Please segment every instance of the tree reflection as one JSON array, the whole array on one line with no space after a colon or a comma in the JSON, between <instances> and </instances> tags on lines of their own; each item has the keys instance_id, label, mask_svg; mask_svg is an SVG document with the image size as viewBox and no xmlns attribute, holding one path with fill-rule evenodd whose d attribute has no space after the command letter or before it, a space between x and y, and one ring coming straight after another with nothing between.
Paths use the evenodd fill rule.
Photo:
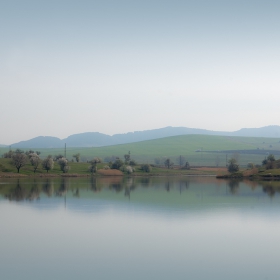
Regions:
<instances>
[{"instance_id":1,"label":"tree reflection","mask_svg":"<svg viewBox=\"0 0 280 280\"><path fill-rule=\"evenodd\" d=\"M42 191L49 197L51 197L53 195L54 191L54 189L53 182L48 179L45 179L47 180L43 182L42 187Z\"/></svg>"},{"instance_id":2,"label":"tree reflection","mask_svg":"<svg viewBox=\"0 0 280 280\"><path fill-rule=\"evenodd\" d=\"M94 192L99 192L101 191L101 187L98 187L97 180L95 177L91 177L90 182L90 190L92 190Z\"/></svg>"},{"instance_id":3,"label":"tree reflection","mask_svg":"<svg viewBox=\"0 0 280 280\"><path fill-rule=\"evenodd\" d=\"M170 190L170 183L168 180L165 184L165 188L168 193Z\"/></svg>"},{"instance_id":4,"label":"tree reflection","mask_svg":"<svg viewBox=\"0 0 280 280\"><path fill-rule=\"evenodd\" d=\"M76 191L73 192L73 196L79 198L80 196L80 192L78 187L76 190Z\"/></svg>"},{"instance_id":5,"label":"tree reflection","mask_svg":"<svg viewBox=\"0 0 280 280\"><path fill-rule=\"evenodd\" d=\"M186 191L189 187L189 183L190 185L189 181L180 181L179 183L180 195L184 189L185 187Z\"/></svg>"},{"instance_id":6,"label":"tree reflection","mask_svg":"<svg viewBox=\"0 0 280 280\"><path fill-rule=\"evenodd\" d=\"M125 194L124 192L125 197L128 197L130 201L130 191L131 191L129 187L126 187L125 190Z\"/></svg>"},{"instance_id":7,"label":"tree reflection","mask_svg":"<svg viewBox=\"0 0 280 280\"><path fill-rule=\"evenodd\" d=\"M239 182L241 181L234 179L233 179L229 181L228 184L230 192L230 193L234 195L238 193L239 187Z\"/></svg>"},{"instance_id":8,"label":"tree reflection","mask_svg":"<svg viewBox=\"0 0 280 280\"><path fill-rule=\"evenodd\" d=\"M25 187L20 184L19 180L18 178L15 188L10 189L9 193L4 196L11 201L21 201L26 199L27 195L27 191Z\"/></svg>"},{"instance_id":9,"label":"tree reflection","mask_svg":"<svg viewBox=\"0 0 280 280\"><path fill-rule=\"evenodd\" d=\"M67 186L66 179L62 179L60 185L59 189L56 191L56 196L65 196L67 192L68 188Z\"/></svg>"},{"instance_id":10,"label":"tree reflection","mask_svg":"<svg viewBox=\"0 0 280 280\"><path fill-rule=\"evenodd\" d=\"M130 201L130 195L131 191L135 189L136 187L134 182L134 178L129 178L126 180L125 193L124 192L125 197L128 197Z\"/></svg>"},{"instance_id":11,"label":"tree reflection","mask_svg":"<svg viewBox=\"0 0 280 280\"><path fill-rule=\"evenodd\" d=\"M27 199L31 201L40 199L40 188L38 186L37 181L34 181L33 185L28 195Z\"/></svg>"},{"instance_id":12,"label":"tree reflection","mask_svg":"<svg viewBox=\"0 0 280 280\"><path fill-rule=\"evenodd\" d=\"M145 187L149 187L150 183L150 178L146 177L141 177L143 178L139 178L139 183L143 185Z\"/></svg>"},{"instance_id":13,"label":"tree reflection","mask_svg":"<svg viewBox=\"0 0 280 280\"><path fill-rule=\"evenodd\" d=\"M121 183L112 183L111 185L110 183L109 189L114 190L118 193L119 192L121 192L123 188L123 184Z\"/></svg>"},{"instance_id":14,"label":"tree reflection","mask_svg":"<svg viewBox=\"0 0 280 280\"><path fill-rule=\"evenodd\" d=\"M270 185L265 185L267 186L263 186L263 188L262 188L264 193L265 193L271 198L272 198L276 195L275 194L276 191L274 187Z\"/></svg>"}]
</instances>

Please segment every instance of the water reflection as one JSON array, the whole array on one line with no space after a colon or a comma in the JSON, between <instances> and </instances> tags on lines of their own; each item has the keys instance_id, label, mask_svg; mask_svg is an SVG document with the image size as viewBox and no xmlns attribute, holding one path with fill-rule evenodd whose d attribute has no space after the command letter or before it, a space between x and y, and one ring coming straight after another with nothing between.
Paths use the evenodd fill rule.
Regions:
<instances>
[{"instance_id":1,"label":"water reflection","mask_svg":"<svg viewBox=\"0 0 280 280\"><path fill-rule=\"evenodd\" d=\"M53 279L105 279L140 280L148 278L166 280L175 278L180 280L189 279L203 280L207 279L224 280L244 279L248 280L279 279L280 275L277 264L280 257L280 252L276 242L280 233L280 181L267 181L217 180L213 178L179 177L124 178L120 177L104 178L84 178L0 179L0 218L1 222L0 257L1 279L34 279L34 274L38 280Z\"/></svg>"},{"instance_id":2,"label":"water reflection","mask_svg":"<svg viewBox=\"0 0 280 280\"><path fill-rule=\"evenodd\" d=\"M4 195L6 196L5 197L11 201L13 200L18 201L25 200L27 197L27 191L24 186L23 187L20 183L20 180L18 179L15 187L12 187L10 188L8 193Z\"/></svg>"},{"instance_id":3,"label":"water reflection","mask_svg":"<svg viewBox=\"0 0 280 280\"><path fill-rule=\"evenodd\" d=\"M54 185L53 180L49 179L46 179L46 180L42 182L42 192L46 194L49 198L50 197L53 195L54 191Z\"/></svg>"},{"instance_id":4,"label":"water reflection","mask_svg":"<svg viewBox=\"0 0 280 280\"><path fill-rule=\"evenodd\" d=\"M67 192L68 188L68 180L65 178L61 179L61 180L59 188L55 193L56 196L65 196Z\"/></svg>"},{"instance_id":5,"label":"water reflection","mask_svg":"<svg viewBox=\"0 0 280 280\"><path fill-rule=\"evenodd\" d=\"M106 194L108 197L108 190L114 200L114 195L122 194L124 198L130 200L132 199L137 200L140 193L146 190L155 197L159 197L159 200L163 196L163 192L167 193L171 199L177 193L187 201L194 203L194 201L206 203L213 197L221 199L225 199L225 197L259 197L263 194L272 199L276 197L280 192L280 182L276 181L255 181L235 179L231 180L218 180L214 178L170 177L166 178L156 177L132 177L126 178L120 177L100 178L93 177L89 178L48 178L22 179L0 180L0 196L10 201L38 201L42 196L48 198L64 198L66 205L66 197L80 199L90 196L92 198L101 198ZM95 196L91 196L86 191L90 191ZM193 200L195 196L198 200Z\"/></svg>"},{"instance_id":6,"label":"water reflection","mask_svg":"<svg viewBox=\"0 0 280 280\"><path fill-rule=\"evenodd\" d=\"M238 179L232 179L228 181L228 185L229 187L230 193L234 195L238 194L240 180Z\"/></svg>"}]
</instances>

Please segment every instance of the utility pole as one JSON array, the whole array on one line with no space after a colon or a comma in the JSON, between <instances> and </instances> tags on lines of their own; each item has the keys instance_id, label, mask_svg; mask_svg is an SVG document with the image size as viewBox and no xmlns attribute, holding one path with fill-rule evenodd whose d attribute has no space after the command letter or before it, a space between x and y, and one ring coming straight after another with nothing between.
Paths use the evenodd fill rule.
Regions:
<instances>
[{"instance_id":1,"label":"utility pole","mask_svg":"<svg viewBox=\"0 0 280 280\"><path fill-rule=\"evenodd\" d=\"M64 156L66 159L66 142L65 144Z\"/></svg>"}]
</instances>

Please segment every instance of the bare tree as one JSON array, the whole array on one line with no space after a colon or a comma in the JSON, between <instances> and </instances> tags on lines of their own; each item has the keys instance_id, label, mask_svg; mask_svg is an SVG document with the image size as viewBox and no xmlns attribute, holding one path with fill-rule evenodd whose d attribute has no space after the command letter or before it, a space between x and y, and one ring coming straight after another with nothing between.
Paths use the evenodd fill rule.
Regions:
<instances>
[{"instance_id":1,"label":"bare tree","mask_svg":"<svg viewBox=\"0 0 280 280\"><path fill-rule=\"evenodd\" d=\"M24 166L28 161L28 157L22 152L15 152L12 156L12 161L13 165L17 168L18 174L20 169L20 168Z\"/></svg>"}]
</instances>

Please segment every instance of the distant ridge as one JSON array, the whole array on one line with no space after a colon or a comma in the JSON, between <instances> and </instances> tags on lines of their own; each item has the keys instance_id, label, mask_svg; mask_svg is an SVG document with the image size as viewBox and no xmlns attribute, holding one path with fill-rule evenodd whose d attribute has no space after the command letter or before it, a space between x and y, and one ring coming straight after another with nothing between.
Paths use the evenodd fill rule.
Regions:
<instances>
[{"instance_id":1,"label":"distant ridge","mask_svg":"<svg viewBox=\"0 0 280 280\"><path fill-rule=\"evenodd\" d=\"M39 136L28 140L15 143L11 145L14 148L62 148L66 142L67 147L98 147L137 142L174 136L194 134L229 136L261 137L280 138L280 126L276 125L272 125L259 128L243 128L237 131L232 132L214 131L202 129L182 127L168 127L150 130L138 131L121 134L116 134L112 136L96 132L88 132L71 135L64 139L60 139L56 137L46 136Z\"/></svg>"}]
</instances>

